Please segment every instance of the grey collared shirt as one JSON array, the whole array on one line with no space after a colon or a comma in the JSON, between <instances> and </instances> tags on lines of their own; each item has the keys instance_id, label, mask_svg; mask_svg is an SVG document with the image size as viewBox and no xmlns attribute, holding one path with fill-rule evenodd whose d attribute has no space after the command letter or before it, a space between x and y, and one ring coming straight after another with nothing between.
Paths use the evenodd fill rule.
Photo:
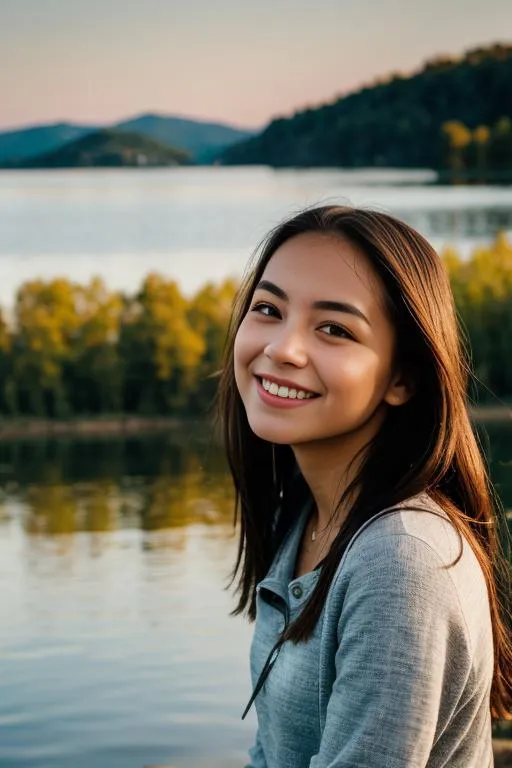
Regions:
<instances>
[{"instance_id":1,"label":"grey collared shirt","mask_svg":"<svg viewBox=\"0 0 512 768\"><path fill-rule=\"evenodd\" d=\"M492 628L486 585L481 568L468 542L463 538L463 555L456 565L446 570L441 567L454 561L459 551L459 537L443 511L425 494L388 513L385 509L362 526L345 551L313 636L305 643L284 643L256 701L258 732L250 754L249 768L488 768L493 766L490 711L490 690L493 672ZM254 686L285 621L296 618L315 585L319 570L293 578L298 549L308 514L305 508L285 539L267 576L257 587L257 616L251 650L251 675Z\"/></svg>"}]
</instances>

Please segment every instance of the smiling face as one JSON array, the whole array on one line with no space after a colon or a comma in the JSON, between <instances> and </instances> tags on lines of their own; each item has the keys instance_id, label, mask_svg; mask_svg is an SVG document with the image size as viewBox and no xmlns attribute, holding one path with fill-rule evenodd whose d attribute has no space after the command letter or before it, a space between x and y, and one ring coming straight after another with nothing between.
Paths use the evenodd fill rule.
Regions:
<instances>
[{"instance_id":1,"label":"smiling face","mask_svg":"<svg viewBox=\"0 0 512 768\"><path fill-rule=\"evenodd\" d=\"M252 297L249 309L240 326L235 340L234 355L235 380L252 430L263 440L294 447L360 435L362 445L378 431L389 406L400 405L408 399L409 391L394 367L395 332L386 310L384 287L366 255L347 241L335 236L307 232L287 240L272 256Z\"/></svg>"}]
</instances>

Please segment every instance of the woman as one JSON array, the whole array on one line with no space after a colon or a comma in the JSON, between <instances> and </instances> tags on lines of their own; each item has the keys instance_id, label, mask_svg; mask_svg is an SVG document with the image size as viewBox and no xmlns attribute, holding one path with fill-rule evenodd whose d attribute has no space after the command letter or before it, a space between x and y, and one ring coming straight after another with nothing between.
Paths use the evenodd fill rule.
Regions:
<instances>
[{"instance_id":1,"label":"woman","mask_svg":"<svg viewBox=\"0 0 512 768\"><path fill-rule=\"evenodd\" d=\"M219 396L227 453L235 485L240 522L240 539L236 567L240 597L235 613L245 611L256 621L250 659L259 729L250 754L251 768L487 768L492 765L491 720L510 717L512 650L506 619L508 565L501 551L494 496L467 414L466 367L460 346L450 285L440 259L423 237L402 222L381 213L331 206L304 211L272 231L241 290L233 314Z\"/></svg>"}]
</instances>

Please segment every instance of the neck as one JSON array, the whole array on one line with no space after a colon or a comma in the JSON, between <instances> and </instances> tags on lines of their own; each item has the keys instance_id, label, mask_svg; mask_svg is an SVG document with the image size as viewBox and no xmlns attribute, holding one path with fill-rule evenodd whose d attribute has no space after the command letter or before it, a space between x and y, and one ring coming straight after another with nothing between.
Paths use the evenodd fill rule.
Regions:
<instances>
[{"instance_id":1,"label":"neck","mask_svg":"<svg viewBox=\"0 0 512 768\"><path fill-rule=\"evenodd\" d=\"M354 474L348 466L348 462L342 462L338 459L327 462L322 459L322 455L317 453L313 455L308 451L302 450L296 450L295 456L302 474L308 485L314 500L316 508L316 516L314 526L316 531L322 530L330 524L341 525L348 514L348 509L338 508L339 502L343 494L346 490Z\"/></svg>"},{"instance_id":2,"label":"neck","mask_svg":"<svg viewBox=\"0 0 512 768\"><path fill-rule=\"evenodd\" d=\"M360 468L364 448L378 430L363 430L313 443L308 443L292 446L297 463L314 499L317 512L314 528L318 532L331 524L337 526L343 525L349 513L350 507L354 500L357 488L340 508L339 504L340 500Z\"/></svg>"}]
</instances>

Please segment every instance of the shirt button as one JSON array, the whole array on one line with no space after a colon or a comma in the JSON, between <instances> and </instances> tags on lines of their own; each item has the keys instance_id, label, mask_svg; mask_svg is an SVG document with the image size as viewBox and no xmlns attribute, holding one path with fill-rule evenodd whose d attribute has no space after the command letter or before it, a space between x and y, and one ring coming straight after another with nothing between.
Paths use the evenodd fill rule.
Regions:
<instances>
[{"instance_id":1,"label":"shirt button","mask_svg":"<svg viewBox=\"0 0 512 768\"><path fill-rule=\"evenodd\" d=\"M292 588L292 594L294 598L299 599L301 598L303 594L303 590L301 586L299 584L295 584Z\"/></svg>"}]
</instances>

